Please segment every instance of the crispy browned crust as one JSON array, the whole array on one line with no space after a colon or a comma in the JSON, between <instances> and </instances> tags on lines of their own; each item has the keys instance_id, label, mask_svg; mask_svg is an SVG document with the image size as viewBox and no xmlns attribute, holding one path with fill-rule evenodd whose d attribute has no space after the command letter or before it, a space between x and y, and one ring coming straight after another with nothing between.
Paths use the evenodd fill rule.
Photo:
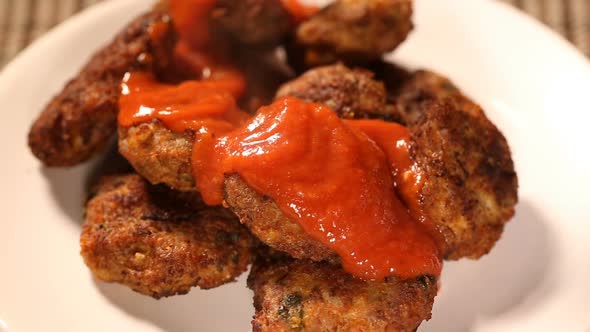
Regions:
<instances>
[{"instance_id":1,"label":"crispy browned crust","mask_svg":"<svg viewBox=\"0 0 590 332\"><path fill-rule=\"evenodd\" d=\"M297 44L304 48L303 62L308 66L331 63L340 60L365 63L379 58L385 53L392 51L404 41L413 27L411 19L412 13L412 0L338 0L299 26L296 32L296 38Z\"/></svg>"},{"instance_id":2,"label":"crispy browned crust","mask_svg":"<svg viewBox=\"0 0 590 332\"><path fill-rule=\"evenodd\" d=\"M454 107L475 116L485 116L481 108L467 97L447 78L434 72L425 70L419 70L405 76L403 76L398 73L390 73L384 79L386 80L390 105L388 111L392 120L402 123L406 125L411 125L420 120L423 112L422 104L426 101L434 101L443 99L447 99L448 102L453 103Z\"/></svg>"},{"instance_id":3,"label":"crispy browned crust","mask_svg":"<svg viewBox=\"0 0 590 332\"><path fill-rule=\"evenodd\" d=\"M228 175L224 183L225 203L239 218L242 224L246 225L261 241L275 249L285 252L296 258L306 258L318 261L329 259L336 260L335 253L323 244L311 238L301 227L298 223L285 216L273 200L259 193L253 189L238 175Z\"/></svg>"},{"instance_id":4,"label":"crispy browned crust","mask_svg":"<svg viewBox=\"0 0 590 332\"><path fill-rule=\"evenodd\" d=\"M248 280L248 285L254 292L254 304L256 311L252 324L254 331L373 331L407 332L415 331L422 321L430 319L433 302L437 292L437 283L434 278L424 277L408 280L389 278L383 282L369 282L356 279L336 266L324 263L315 263L305 260L280 259L274 260L257 259Z\"/></svg>"},{"instance_id":5,"label":"crispy browned crust","mask_svg":"<svg viewBox=\"0 0 590 332\"><path fill-rule=\"evenodd\" d=\"M445 255L447 259L458 259L463 257L478 258L490 251L501 235L505 224L514 215L514 207L517 201L517 179L509 147L503 135L485 116L482 111L471 113L457 107L456 103L447 99L437 102L423 103L421 119L409 126L413 145L412 155L424 173L425 182L422 191L422 205L425 212L441 229L446 238L448 247Z\"/></svg>"},{"instance_id":6,"label":"crispy browned crust","mask_svg":"<svg viewBox=\"0 0 590 332\"><path fill-rule=\"evenodd\" d=\"M289 14L281 3L281 0L218 0L211 16L214 26L225 32L233 39L242 44L259 47L270 48L277 46L291 33L295 26Z\"/></svg>"},{"instance_id":7,"label":"crispy browned crust","mask_svg":"<svg viewBox=\"0 0 590 332\"><path fill-rule=\"evenodd\" d=\"M478 258L489 252L500 237L505 223L512 217L517 199L518 183L509 147L505 138L486 116L481 107L468 98L446 77L430 71L421 70L407 75L395 73L385 78L391 104L389 109L391 118L408 126L411 132L413 145L413 155L424 172L426 181L422 192L424 209L432 221L436 223L447 240L446 259L458 259L463 257Z\"/></svg>"},{"instance_id":8,"label":"crispy browned crust","mask_svg":"<svg viewBox=\"0 0 590 332\"><path fill-rule=\"evenodd\" d=\"M363 69L351 69L341 64L336 64L312 69L295 79L283 85L277 92L276 97L291 96L308 101L325 104L337 113L341 118L362 118L377 114L382 114L386 109L386 91L383 83L375 80L373 72Z\"/></svg>"},{"instance_id":9,"label":"crispy browned crust","mask_svg":"<svg viewBox=\"0 0 590 332\"><path fill-rule=\"evenodd\" d=\"M138 175L105 177L98 187L94 197L88 203L85 222L80 239L81 252L86 264L99 280L121 283L140 293L156 298L187 293L193 285L207 290L231 281L246 270L252 258L252 249L256 241L231 213L221 208L205 208L198 195L177 193L163 187L151 187Z\"/></svg>"},{"instance_id":10,"label":"crispy browned crust","mask_svg":"<svg viewBox=\"0 0 590 332\"><path fill-rule=\"evenodd\" d=\"M118 110L119 84L125 72L132 70L158 70L168 65L175 36L168 15L155 11L138 17L123 30L111 43L95 54L74 79L69 82L59 94L54 97L31 127L28 138L30 148L34 155L47 166L72 166L85 161L104 149L116 130L116 119ZM150 34L150 27L159 27L159 32Z\"/></svg>"},{"instance_id":11,"label":"crispy browned crust","mask_svg":"<svg viewBox=\"0 0 590 332\"><path fill-rule=\"evenodd\" d=\"M119 152L128 160L138 173L154 184L164 184L176 190L185 191L196 191L191 165L193 137L193 133L189 131L181 134L173 132L167 128L157 119L152 122L144 123L135 126L119 128Z\"/></svg>"}]
</instances>

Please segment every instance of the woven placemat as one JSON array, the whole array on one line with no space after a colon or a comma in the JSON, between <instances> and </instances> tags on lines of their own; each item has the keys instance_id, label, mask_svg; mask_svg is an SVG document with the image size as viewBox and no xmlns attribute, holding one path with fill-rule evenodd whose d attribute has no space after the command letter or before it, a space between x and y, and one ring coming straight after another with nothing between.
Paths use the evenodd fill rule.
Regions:
<instances>
[{"instance_id":1,"label":"woven placemat","mask_svg":"<svg viewBox=\"0 0 590 332\"><path fill-rule=\"evenodd\" d=\"M18 52L55 25L81 10L103 0L0 0L0 68L10 61ZM535 17L557 31L577 46L590 57L590 0L500 0L511 4Z\"/></svg>"}]
</instances>

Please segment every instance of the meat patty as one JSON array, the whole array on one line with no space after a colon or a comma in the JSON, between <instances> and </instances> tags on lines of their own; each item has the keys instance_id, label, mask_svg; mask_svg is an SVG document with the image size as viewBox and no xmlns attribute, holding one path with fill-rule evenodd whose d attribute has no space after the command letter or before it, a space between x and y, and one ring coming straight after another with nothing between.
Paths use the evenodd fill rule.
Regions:
<instances>
[{"instance_id":1,"label":"meat patty","mask_svg":"<svg viewBox=\"0 0 590 332\"><path fill-rule=\"evenodd\" d=\"M47 166L72 166L85 161L103 150L116 131L119 91L119 84L125 72L136 70L158 71L168 66L171 56L170 52L175 39L175 34L168 16L160 11L153 11L140 16L120 32L111 43L94 55L75 78L68 83L60 93L53 98L33 124L28 135L28 142L33 154Z\"/></svg>"},{"instance_id":2,"label":"meat patty","mask_svg":"<svg viewBox=\"0 0 590 332\"><path fill-rule=\"evenodd\" d=\"M187 293L193 285L207 290L231 281L246 270L252 258L252 249L256 241L231 213L224 209L204 207L198 195L177 193L163 187L152 187L138 175L104 177L88 204L80 241L82 255L86 264L97 278L104 281L121 283L140 293L156 298Z\"/></svg>"},{"instance_id":3,"label":"meat patty","mask_svg":"<svg viewBox=\"0 0 590 332\"><path fill-rule=\"evenodd\" d=\"M446 239L445 259L458 259L463 257L478 258L490 251L501 235L505 224L513 215L517 197L518 183L509 147L503 135L485 116L481 110L474 112L457 107L462 104L448 99L440 101L423 103L420 107L422 113L418 120L409 123L412 143L412 158L416 160L424 175L424 185L421 191L423 210L439 227ZM469 108L476 104L470 103Z\"/></svg>"},{"instance_id":4,"label":"meat patty","mask_svg":"<svg viewBox=\"0 0 590 332\"><path fill-rule=\"evenodd\" d=\"M490 251L501 235L505 224L512 216L517 199L518 182L508 144L504 136L486 116L482 108L466 96L447 78L434 72L422 70L407 74L395 69L382 76L387 86L389 103L388 108L389 117L409 127L413 144L412 156L418 163L424 173L425 184L422 190L423 208L445 236L448 247L445 252L447 259L458 259L463 257L478 258Z\"/></svg>"},{"instance_id":5,"label":"meat patty","mask_svg":"<svg viewBox=\"0 0 590 332\"><path fill-rule=\"evenodd\" d=\"M255 315L252 323L254 331L376 331L408 332L415 331L424 320L430 319L434 298L437 293L437 283L434 278L425 276L416 279L402 280L392 277L382 282L369 282L354 278L336 266L324 263L315 263L305 260L279 259L257 259L248 280L248 285L254 292Z\"/></svg>"},{"instance_id":6,"label":"meat patty","mask_svg":"<svg viewBox=\"0 0 590 332\"><path fill-rule=\"evenodd\" d=\"M381 114L386 111L386 91L383 83L375 80L373 72L363 69L351 69L341 64L336 64L312 69L295 79L285 84L277 91L276 98L287 96L291 96L308 101L325 104L343 118L363 118Z\"/></svg>"},{"instance_id":7,"label":"meat patty","mask_svg":"<svg viewBox=\"0 0 590 332\"><path fill-rule=\"evenodd\" d=\"M211 15L214 26L225 32L233 39L242 44L252 46L270 48L277 46L291 34L295 26L288 11L284 8L280 0L243 0L239 1L231 0L218 0L214 9Z\"/></svg>"},{"instance_id":8,"label":"meat patty","mask_svg":"<svg viewBox=\"0 0 590 332\"><path fill-rule=\"evenodd\" d=\"M363 63L381 58L382 55L393 50L404 41L413 27L411 19L412 13L412 0L337 0L303 23L296 30L296 42L303 50L303 62L308 66L332 63L338 60Z\"/></svg>"}]
</instances>

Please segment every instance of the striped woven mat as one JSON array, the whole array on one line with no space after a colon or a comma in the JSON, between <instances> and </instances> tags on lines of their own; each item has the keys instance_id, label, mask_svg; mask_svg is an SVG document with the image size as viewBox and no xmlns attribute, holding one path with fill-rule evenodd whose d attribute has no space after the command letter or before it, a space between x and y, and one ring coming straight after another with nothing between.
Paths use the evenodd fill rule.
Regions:
<instances>
[{"instance_id":1,"label":"striped woven mat","mask_svg":"<svg viewBox=\"0 0 590 332\"><path fill-rule=\"evenodd\" d=\"M10 61L18 52L49 29L77 12L103 0L0 0L0 68ZM509 3L535 17L560 33L581 49L590 57L590 0L497 0Z\"/></svg>"}]
</instances>

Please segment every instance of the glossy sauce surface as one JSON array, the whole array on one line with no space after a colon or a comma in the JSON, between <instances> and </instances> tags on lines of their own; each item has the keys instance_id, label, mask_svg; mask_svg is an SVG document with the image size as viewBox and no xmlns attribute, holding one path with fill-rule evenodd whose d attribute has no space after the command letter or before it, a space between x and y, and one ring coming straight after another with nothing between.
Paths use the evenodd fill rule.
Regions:
<instances>
[{"instance_id":1,"label":"glossy sauce surface","mask_svg":"<svg viewBox=\"0 0 590 332\"><path fill-rule=\"evenodd\" d=\"M178 85L171 85L160 83L149 73L138 72L126 74L121 85L121 95L119 99L119 105L120 111L118 117L119 126L127 127L156 119L162 121L165 126L176 132L183 132L187 130L224 132L229 131L247 120L249 116L239 110L236 104L236 99L243 91L244 83L232 80L186 81Z\"/></svg>"},{"instance_id":2,"label":"glossy sauce surface","mask_svg":"<svg viewBox=\"0 0 590 332\"><path fill-rule=\"evenodd\" d=\"M223 185L225 174L237 173L254 189L272 198L285 214L300 224L307 234L339 253L344 268L350 273L364 279L379 280L393 274L403 277L414 277L425 274L437 276L442 268L437 244L420 223L415 221L396 194L394 180L387 155L362 131L344 122L332 111L323 105L310 103L293 98L284 98L266 107L261 108L256 116L241 127L219 138L208 135L199 135L193 149L193 164L197 185L209 205L221 204L223 199Z\"/></svg>"}]
</instances>

